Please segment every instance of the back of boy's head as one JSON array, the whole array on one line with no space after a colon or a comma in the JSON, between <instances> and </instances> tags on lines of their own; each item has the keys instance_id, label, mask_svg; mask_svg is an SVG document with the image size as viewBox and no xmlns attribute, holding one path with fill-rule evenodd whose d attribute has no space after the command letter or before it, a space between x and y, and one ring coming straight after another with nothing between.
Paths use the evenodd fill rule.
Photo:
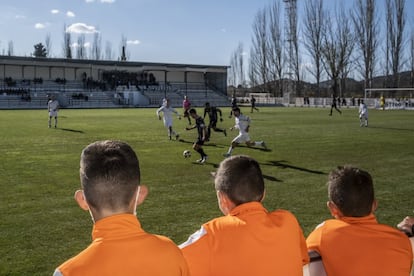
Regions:
<instances>
[{"instance_id":1,"label":"back of boy's head","mask_svg":"<svg viewBox=\"0 0 414 276\"><path fill-rule=\"evenodd\" d=\"M127 208L130 203L140 181L140 170L138 158L133 150L128 144L118 141L98 141L89 145L82 151L80 165L80 178L86 199L89 205L99 211L104 209L115 210L119 210Z\"/></svg>"},{"instance_id":2,"label":"back of boy's head","mask_svg":"<svg viewBox=\"0 0 414 276\"><path fill-rule=\"evenodd\" d=\"M372 207L374 200L374 189L371 175L367 172L351 166L342 166L330 172L328 179L328 190L329 200L333 202L342 213L344 216L353 217L361 217L369 215L372 211Z\"/></svg>"},{"instance_id":3,"label":"back of boy's head","mask_svg":"<svg viewBox=\"0 0 414 276\"><path fill-rule=\"evenodd\" d=\"M259 202L263 199L264 191L264 181L261 169L257 161L247 156L240 155L236 155L226 159L220 163L220 165L215 176L215 189L222 192L228 196L228 197L236 206L245 203L255 201Z\"/></svg>"}]
</instances>

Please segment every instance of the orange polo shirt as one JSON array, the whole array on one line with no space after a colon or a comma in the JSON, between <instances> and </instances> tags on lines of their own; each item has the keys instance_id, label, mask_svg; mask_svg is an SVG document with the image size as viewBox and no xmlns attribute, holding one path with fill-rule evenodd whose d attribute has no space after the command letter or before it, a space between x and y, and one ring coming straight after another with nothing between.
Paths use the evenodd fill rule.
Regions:
<instances>
[{"instance_id":1,"label":"orange polo shirt","mask_svg":"<svg viewBox=\"0 0 414 276\"><path fill-rule=\"evenodd\" d=\"M54 275L62 275L66 276L73 275L145 275L189 275L188 268L184 258L177 246L169 239L165 237L146 233L142 228L136 216L129 214L122 214L112 216L102 219L95 223L92 234L93 241L88 247L76 256L68 260L57 268Z\"/></svg>"},{"instance_id":2,"label":"orange polo shirt","mask_svg":"<svg viewBox=\"0 0 414 276\"><path fill-rule=\"evenodd\" d=\"M226 276L235 275L239 276L266 275L303 275L303 265L309 262L305 239L301 229L294 215L284 210L269 212L258 201L240 205L233 209L229 215L214 219L204 224L199 231L190 236L189 240L180 246L193 276L221 275Z\"/></svg>"},{"instance_id":3,"label":"orange polo shirt","mask_svg":"<svg viewBox=\"0 0 414 276\"><path fill-rule=\"evenodd\" d=\"M333 219L327 220L318 226L308 237L306 241L309 250L316 250L321 256L327 275L343 276L354 276L379 275L390 276L409 275L413 261L413 256L410 242L407 236L401 232L389 226L383 224L379 224L373 214L365 217L346 217L339 219Z\"/></svg>"}]
</instances>

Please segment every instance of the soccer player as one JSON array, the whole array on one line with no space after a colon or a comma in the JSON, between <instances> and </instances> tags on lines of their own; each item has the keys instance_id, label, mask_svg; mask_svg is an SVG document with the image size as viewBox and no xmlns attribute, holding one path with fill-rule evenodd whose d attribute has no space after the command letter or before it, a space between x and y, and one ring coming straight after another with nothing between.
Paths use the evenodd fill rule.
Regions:
<instances>
[{"instance_id":1,"label":"soccer player","mask_svg":"<svg viewBox=\"0 0 414 276\"><path fill-rule=\"evenodd\" d=\"M363 100L361 100L359 108L359 113L360 127L364 126L367 127L368 125L368 110L366 105Z\"/></svg>"},{"instance_id":2,"label":"soccer player","mask_svg":"<svg viewBox=\"0 0 414 276\"><path fill-rule=\"evenodd\" d=\"M340 113L341 114L342 114L341 109L340 111L337 107L337 100L335 96L334 95L333 93L332 95L332 100L330 112L329 116L332 116L332 112L333 110L334 109ZM339 102L339 97L338 100Z\"/></svg>"},{"instance_id":3,"label":"soccer player","mask_svg":"<svg viewBox=\"0 0 414 276\"><path fill-rule=\"evenodd\" d=\"M182 250L189 267L191 275L203 276L214 275L236 275L240 276L263 275L303 275L304 267L309 261L304 235L296 218L293 214L285 210L277 210L269 212L262 204L265 193L264 179L258 162L250 157L241 155L228 158L221 162L214 179L215 187L219 208L224 215L214 219L202 225L201 229L190 236L188 240L179 246Z\"/></svg>"},{"instance_id":4,"label":"soccer player","mask_svg":"<svg viewBox=\"0 0 414 276\"><path fill-rule=\"evenodd\" d=\"M88 275L135 275L139 274L152 275L189 275L188 267L182 254L176 245L166 237L152 234L145 232L136 216L137 205L142 204L148 193L148 188L140 183L140 168L138 159L134 151L128 144L118 141L97 141L83 149L80 162L80 178L82 189L75 192L75 199L81 208L89 212L93 220L92 243L80 253L62 264L55 271L53 276Z\"/></svg>"},{"instance_id":5,"label":"soccer player","mask_svg":"<svg viewBox=\"0 0 414 276\"><path fill-rule=\"evenodd\" d=\"M59 107L59 103L55 96L56 95L51 95L50 100L49 100L47 105L48 109L49 117L48 123L48 127L51 128L52 118L53 116L54 118L54 128L57 128L58 116Z\"/></svg>"},{"instance_id":6,"label":"soccer player","mask_svg":"<svg viewBox=\"0 0 414 276\"><path fill-rule=\"evenodd\" d=\"M381 94L380 101L380 106L382 110L385 110L385 97L382 95Z\"/></svg>"},{"instance_id":7,"label":"soccer player","mask_svg":"<svg viewBox=\"0 0 414 276\"><path fill-rule=\"evenodd\" d=\"M190 116L188 112L191 107L191 104L187 96L184 96L184 99L182 105L184 111L183 116L183 117L188 119L189 125L191 125L191 120Z\"/></svg>"},{"instance_id":8,"label":"soccer player","mask_svg":"<svg viewBox=\"0 0 414 276\"><path fill-rule=\"evenodd\" d=\"M223 121L222 116L222 110L214 106L211 106L209 102L206 102L205 105L203 118L205 119L206 114L210 115L209 116L209 124L207 128L207 134L206 141L209 141L211 134L211 129L212 129L216 132L222 132L227 137L227 133L225 129L217 128L218 114L220 115L220 119L221 123Z\"/></svg>"},{"instance_id":9,"label":"soccer player","mask_svg":"<svg viewBox=\"0 0 414 276\"><path fill-rule=\"evenodd\" d=\"M173 135L174 135L177 141L179 137L179 134L174 131L172 127L173 125L173 112L177 115L180 120L182 118L181 117L177 111L172 107L170 105L170 100L166 98L165 102L165 106L164 103L158 110L157 108L156 114L161 121L161 117L160 113L163 112L163 119L164 125L168 130L168 136L171 141L172 134Z\"/></svg>"},{"instance_id":10,"label":"soccer player","mask_svg":"<svg viewBox=\"0 0 414 276\"><path fill-rule=\"evenodd\" d=\"M237 107L233 109L233 113L235 118L235 126L230 129L231 130L235 129L233 128L239 129L239 135L233 139L227 153L224 154L224 157L228 157L231 156L232 152L235 147L241 143L247 143L245 144L249 147L258 146L264 147L262 148L267 149L266 145L264 141L252 141L251 142L249 133L250 123L251 122L249 117L244 115L240 113L240 108Z\"/></svg>"},{"instance_id":11,"label":"soccer player","mask_svg":"<svg viewBox=\"0 0 414 276\"><path fill-rule=\"evenodd\" d=\"M351 166L342 166L330 172L328 179L328 199L327 206L334 219L329 219L318 225L314 231L306 239L308 250L316 251L322 258L323 265L327 275L343 276L354 275L391 275L395 276L410 275L413 261L413 255L410 241L405 234L390 226L378 223L374 214L377 207L377 201L375 200L372 176L367 172ZM312 263L310 269L312 273Z\"/></svg>"},{"instance_id":12,"label":"soccer player","mask_svg":"<svg viewBox=\"0 0 414 276\"><path fill-rule=\"evenodd\" d=\"M195 122L194 126L190 127L186 127L186 130L197 129L198 135L197 140L193 145L193 149L199 153L201 157L202 158L196 161L201 164L202 164L206 162L208 157L205 153L202 147L205 141L207 136L207 132L205 124L203 118L197 114L195 109L190 109L189 112L190 116L195 120Z\"/></svg>"},{"instance_id":13,"label":"soccer player","mask_svg":"<svg viewBox=\"0 0 414 276\"><path fill-rule=\"evenodd\" d=\"M231 118L233 114L233 109L238 107L237 103L237 99L235 93L233 93L231 100L231 107L232 105L230 113L229 118Z\"/></svg>"},{"instance_id":14,"label":"soccer player","mask_svg":"<svg viewBox=\"0 0 414 276\"><path fill-rule=\"evenodd\" d=\"M258 111L259 113L259 110L256 106L256 100L252 94L251 96L251 100L250 98L251 106L251 112L252 114L254 110Z\"/></svg>"}]
</instances>

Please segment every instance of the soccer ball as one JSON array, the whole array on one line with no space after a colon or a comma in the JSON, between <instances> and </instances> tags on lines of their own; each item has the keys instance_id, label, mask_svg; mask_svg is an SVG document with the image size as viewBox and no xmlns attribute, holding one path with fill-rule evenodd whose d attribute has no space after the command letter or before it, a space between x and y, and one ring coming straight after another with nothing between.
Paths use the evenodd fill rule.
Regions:
<instances>
[{"instance_id":1,"label":"soccer ball","mask_svg":"<svg viewBox=\"0 0 414 276\"><path fill-rule=\"evenodd\" d=\"M187 150L184 150L183 155L184 158L187 158L191 157L191 151Z\"/></svg>"}]
</instances>

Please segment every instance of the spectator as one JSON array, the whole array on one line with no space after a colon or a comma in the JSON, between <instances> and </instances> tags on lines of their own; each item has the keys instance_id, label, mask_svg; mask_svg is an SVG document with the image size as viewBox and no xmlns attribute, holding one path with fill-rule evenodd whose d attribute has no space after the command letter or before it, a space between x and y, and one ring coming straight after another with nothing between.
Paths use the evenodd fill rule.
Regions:
<instances>
[{"instance_id":1,"label":"spectator","mask_svg":"<svg viewBox=\"0 0 414 276\"><path fill-rule=\"evenodd\" d=\"M308 236L307 241L308 250L317 252L322 258L323 265L327 275L339 276L344 275L410 275L413 259L413 255L409 239L401 232L389 226L377 222L374 212L378 206L374 196L374 189L371 175L367 172L351 166L344 166L332 171L328 178L328 200L327 205L334 219L330 219L317 226L315 230ZM317 275L312 273L312 263L310 267L311 275Z\"/></svg>"},{"instance_id":2,"label":"spectator","mask_svg":"<svg viewBox=\"0 0 414 276\"><path fill-rule=\"evenodd\" d=\"M263 176L258 162L249 157L240 155L228 158L222 161L215 175L215 186L219 207L224 216L216 218L206 223L184 243L180 247L187 261L191 274L199 276L214 275L302 275L304 267L309 261L304 238L302 231L294 215L285 210L267 211L262 204L265 192Z\"/></svg>"},{"instance_id":3,"label":"spectator","mask_svg":"<svg viewBox=\"0 0 414 276\"><path fill-rule=\"evenodd\" d=\"M126 143L115 141L99 141L89 145L82 151L80 163L80 175L82 190L75 191L75 199L81 208L90 212L94 224L92 234L93 241L90 246L76 256L68 260L56 269L54 275L138 275L188 275L188 268L182 254L174 243L166 237L146 233L141 227L140 223L136 216L136 207L143 202L148 193L147 187L140 184L140 170L138 158L132 148Z\"/></svg>"}]
</instances>

